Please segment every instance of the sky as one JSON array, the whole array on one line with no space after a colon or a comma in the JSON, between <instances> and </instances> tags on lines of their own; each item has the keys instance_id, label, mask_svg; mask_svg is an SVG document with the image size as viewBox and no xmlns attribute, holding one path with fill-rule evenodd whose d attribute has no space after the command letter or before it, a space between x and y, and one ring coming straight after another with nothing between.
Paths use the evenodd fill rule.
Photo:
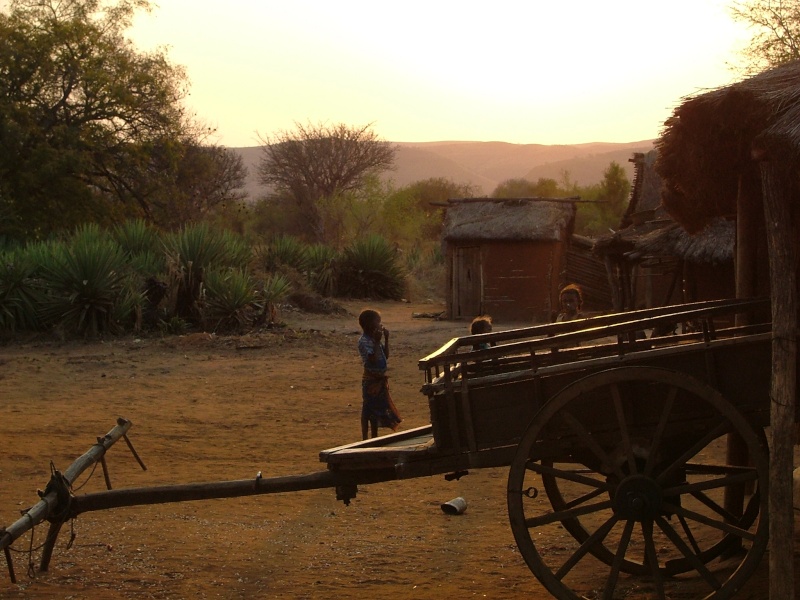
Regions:
<instances>
[{"instance_id":1,"label":"sky","mask_svg":"<svg viewBox=\"0 0 800 600\"><path fill-rule=\"evenodd\" d=\"M160 0L151 13L138 15L128 35L142 51L164 46L172 63L185 66L190 82L188 106L202 123L217 130L214 142L231 147L256 146L279 131L291 131L296 123L369 125L380 138L394 142L462 141L500 141L519 144L568 144L641 141L658 137L666 120L683 97L741 80L740 52L751 35L743 24L734 22L727 8L733 0L569 0L454 0L395 0Z\"/></svg>"}]
</instances>

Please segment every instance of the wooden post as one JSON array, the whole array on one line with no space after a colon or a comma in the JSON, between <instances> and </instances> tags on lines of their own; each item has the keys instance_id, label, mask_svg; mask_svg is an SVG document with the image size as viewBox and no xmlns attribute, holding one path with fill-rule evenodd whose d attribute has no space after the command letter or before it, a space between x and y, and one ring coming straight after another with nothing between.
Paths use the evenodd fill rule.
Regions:
<instances>
[{"instance_id":1,"label":"wooden post","mask_svg":"<svg viewBox=\"0 0 800 600\"><path fill-rule=\"evenodd\" d=\"M615 312L622 312L623 308L620 291L620 283L614 263L607 253L603 258L612 298L612 305Z\"/></svg>"},{"instance_id":2,"label":"wooden post","mask_svg":"<svg viewBox=\"0 0 800 600\"><path fill-rule=\"evenodd\" d=\"M40 572L46 572L49 570L49 566L56 541L61 530L63 523L62 521L52 521L49 526L40 561Z\"/></svg>"},{"instance_id":3,"label":"wooden post","mask_svg":"<svg viewBox=\"0 0 800 600\"><path fill-rule=\"evenodd\" d=\"M741 175L738 188L737 203L735 260L735 282L737 298L750 298L756 296L757 245L758 247L757 235L760 219L759 213L762 209L758 190L754 190L753 182L745 175ZM736 325L746 325L751 323L750 314L737 314Z\"/></svg>"},{"instance_id":4,"label":"wooden post","mask_svg":"<svg viewBox=\"0 0 800 600\"><path fill-rule=\"evenodd\" d=\"M758 190L753 189L752 181L743 174L740 174L738 186L736 223L735 266L735 285L737 298L751 298L756 295L757 235L760 205ZM734 433L727 436L727 465L746 466L748 459L747 447L740 435ZM726 487L724 507L730 514L740 517L743 512L745 489L744 485ZM736 313L735 322L736 327L751 324L751 315L747 313ZM736 551L740 544L736 544L732 551Z\"/></svg>"},{"instance_id":5,"label":"wooden post","mask_svg":"<svg viewBox=\"0 0 800 600\"><path fill-rule=\"evenodd\" d=\"M792 184L790 174L776 162L767 160L760 163L764 203L765 222L769 254L772 318L772 375L770 399L771 449L769 477L769 528L770 538L769 579L769 594L771 598L794 598L793 545L794 526L792 477L796 388L797 276L797 251L790 205Z\"/></svg>"}]
</instances>

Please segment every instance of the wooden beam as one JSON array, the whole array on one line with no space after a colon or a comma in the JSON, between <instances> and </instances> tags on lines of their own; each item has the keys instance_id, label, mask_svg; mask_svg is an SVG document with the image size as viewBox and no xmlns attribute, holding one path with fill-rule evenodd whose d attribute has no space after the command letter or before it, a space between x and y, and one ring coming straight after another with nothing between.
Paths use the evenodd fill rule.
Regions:
<instances>
[{"instance_id":1,"label":"wooden beam","mask_svg":"<svg viewBox=\"0 0 800 600\"><path fill-rule=\"evenodd\" d=\"M334 471L330 470L298 475L262 478L260 473L251 479L216 482L179 484L174 485L121 489L97 492L83 495L73 498L72 514L76 516L86 512L132 506L239 497L327 488L348 488L354 489L358 485L380 483L399 479L394 465L388 468L359 471ZM355 495L355 490L350 497L340 498L348 504L351 497Z\"/></svg>"},{"instance_id":2,"label":"wooden beam","mask_svg":"<svg viewBox=\"0 0 800 600\"><path fill-rule=\"evenodd\" d=\"M69 495L69 488L82 473L97 462L102 459L108 449L128 431L132 425L130 421L119 418L115 427L104 436L84 454L75 461L62 473L55 471L40 501L26 511L23 517L4 529L0 529L0 548L6 549L19 537L48 518L65 516L69 509L69 498L65 503L64 494Z\"/></svg>"}]
</instances>

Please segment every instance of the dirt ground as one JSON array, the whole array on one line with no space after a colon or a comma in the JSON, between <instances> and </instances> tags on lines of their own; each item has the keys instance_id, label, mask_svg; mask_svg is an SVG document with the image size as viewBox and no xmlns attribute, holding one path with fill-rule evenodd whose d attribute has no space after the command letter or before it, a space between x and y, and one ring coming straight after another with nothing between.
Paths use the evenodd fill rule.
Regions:
<instances>
[{"instance_id":1,"label":"dirt ground","mask_svg":"<svg viewBox=\"0 0 800 600\"><path fill-rule=\"evenodd\" d=\"M41 341L0 346L0 526L15 522L49 480L50 463L62 471L123 417L133 422L129 437L148 468L143 472L122 441L106 455L114 488L229 480L290 475L320 471L319 450L359 440L360 369L355 345L360 332L355 318L364 302L345 302L349 315L325 316L283 311L286 328L251 336L223 337L195 334L180 337L67 343ZM83 514L62 530L49 571L28 573L29 548L41 545L47 529L43 524L14 543L12 555L18 582L12 585L5 569L0 570L0 598L444 598L449 597L550 598L520 557L509 526L506 507L506 469L482 469L454 482L434 477L364 486L348 508L329 489L283 494L123 508ZM391 340L390 372L394 399L404 418L403 429L429 424L427 398L418 391L423 381L416 362L451 338L466 333L467 324L412 317L413 313L435 313L444 309L439 304L371 303L382 312ZM767 559L737 598L766 598ZM90 477L86 472L74 486L77 494L105 489L100 468ZM460 516L445 515L439 505L459 495L467 499L468 510ZM32 553L37 568L40 551Z\"/></svg>"}]
</instances>

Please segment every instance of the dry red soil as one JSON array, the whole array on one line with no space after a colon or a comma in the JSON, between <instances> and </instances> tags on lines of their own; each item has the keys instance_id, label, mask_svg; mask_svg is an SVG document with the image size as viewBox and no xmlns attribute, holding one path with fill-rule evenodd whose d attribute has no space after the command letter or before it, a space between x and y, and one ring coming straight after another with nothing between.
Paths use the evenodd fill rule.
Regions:
<instances>
[{"instance_id":1,"label":"dry red soil","mask_svg":"<svg viewBox=\"0 0 800 600\"><path fill-rule=\"evenodd\" d=\"M301 474L324 470L318 451L359 439L360 369L356 348L359 329L355 318L363 303L347 302L348 315L317 316L294 312L281 313L284 329L249 336L223 337L196 334L179 337L65 343L40 341L0 346L0 525L9 525L38 500L36 492L48 483L51 463L62 471L112 427L119 415L133 422L129 437L148 469L143 472L122 441L106 455L114 488L229 480ZM363 486L349 507L337 502L331 489L282 494L122 508L83 514L63 527L48 572L38 572L39 550L33 553L34 572L28 573L29 548L40 546L48 529L44 523L14 542L12 555L18 583L12 584L5 569L0 573L0 598L464 598L550 598L522 560L510 529L506 507L507 469L482 469L451 483L440 476ZM375 303L391 333L390 369L394 400L404 418L402 429L428 424L429 414L417 361L453 337L467 333L467 324L412 317L413 313L434 313L444 309L439 304ZM766 599L767 558L737 598ZM87 471L74 486L76 495L105 489L99 467L90 477ZM466 513L456 516L444 514L439 505L459 495L468 501ZM680 598L694 597L690 580ZM558 539L547 545L557 551Z\"/></svg>"}]
</instances>

